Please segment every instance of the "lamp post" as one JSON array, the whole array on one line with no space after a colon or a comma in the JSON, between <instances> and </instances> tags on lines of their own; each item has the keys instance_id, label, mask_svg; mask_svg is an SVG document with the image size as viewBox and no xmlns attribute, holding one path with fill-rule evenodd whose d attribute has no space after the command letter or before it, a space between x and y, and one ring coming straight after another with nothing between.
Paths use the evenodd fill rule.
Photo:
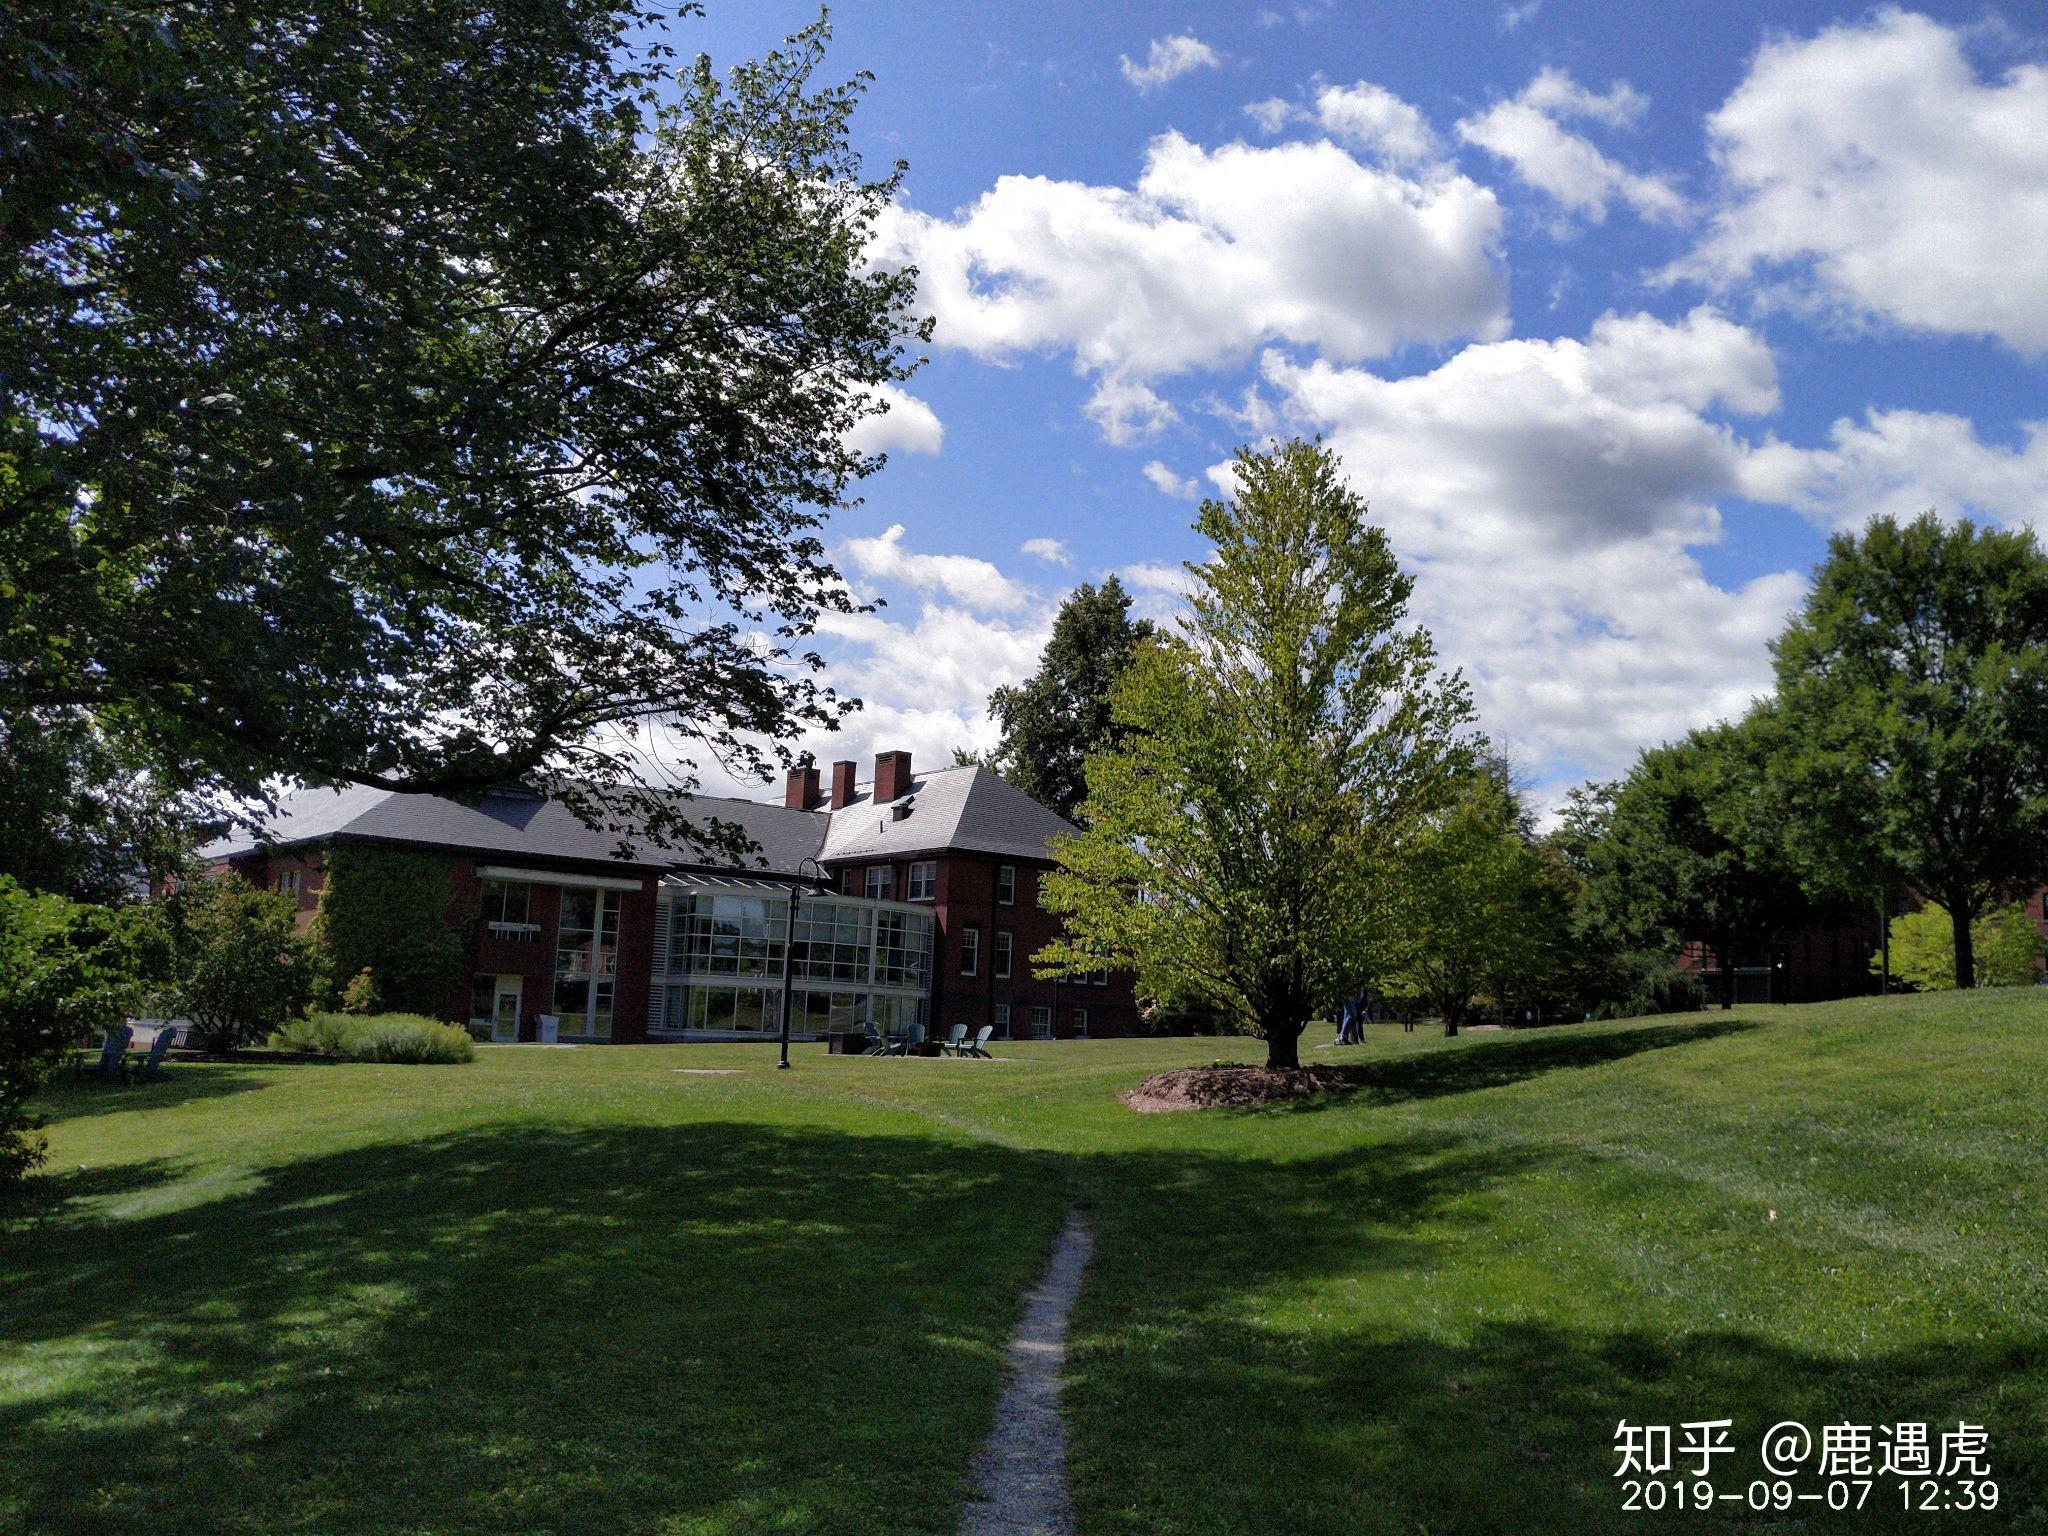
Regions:
<instances>
[{"instance_id":1,"label":"lamp post","mask_svg":"<svg viewBox=\"0 0 2048 1536\"><path fill-rule=\"evenodd\" d=\"M806 856L800 863L789 888L785 935L780 1027L780 1056L777 1070L787 1070L792 1065L789 1058L795 929L799 901L804 889L806 865L816 873L809 878L814 885L825 884L823 867L815 858Z\"/></svg>"}]
</instances>

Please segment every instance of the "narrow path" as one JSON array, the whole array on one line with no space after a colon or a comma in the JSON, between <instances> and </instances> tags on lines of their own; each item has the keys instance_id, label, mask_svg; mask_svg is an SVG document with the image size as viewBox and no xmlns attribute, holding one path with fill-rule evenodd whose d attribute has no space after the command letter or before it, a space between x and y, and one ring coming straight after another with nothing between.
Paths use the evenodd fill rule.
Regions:
<instances>
[{"instance_id":1,"label":"narrow path","mask_svg":"<svg viewBox=\"0 0 2048 1536\"><path fill-rule=\"evenodd\" d=\"M960 1536L1071 1536L1075 1529L1067 1476L1067 1435L1058 1409L1069 1316L1093 1247L1092 1231L1077 1209L1073 1210L1054 1248L1047 1270L1028 1298L1026 1310L1008 1349L1009 1375L996 1411L996 1425L970 1468L973 1493L960 1527Z\"/></svg>"}]
</instances>

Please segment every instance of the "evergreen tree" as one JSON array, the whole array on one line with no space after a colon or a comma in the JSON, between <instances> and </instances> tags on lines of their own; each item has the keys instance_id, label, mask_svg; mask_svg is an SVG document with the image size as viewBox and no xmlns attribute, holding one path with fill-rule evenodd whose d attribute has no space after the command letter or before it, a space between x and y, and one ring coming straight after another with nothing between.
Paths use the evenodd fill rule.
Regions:
<instances>
[{"instance_id":1,"label":"evergreen tree","mask_svg":"<svg viewBox=\"0 0 2048 1536\"><path fill-rule=\"evenodd\" d=\"M1015 786L1070 819L1078 814L1086 794L1085 761L1090 752L1116 746L1121 736L1110 709L1113 691L1133 660L1140 644L1154 632L1151 622L1129 617L1130 597L1113 574L1099 586L1083 583L1061 605L1037 672L1022 684L997 688L990 698L988 711L1002 725L1002 738L984 762ZM956 760L973 761L969 754L956 753Z\"/></svg>"}]
</instances>

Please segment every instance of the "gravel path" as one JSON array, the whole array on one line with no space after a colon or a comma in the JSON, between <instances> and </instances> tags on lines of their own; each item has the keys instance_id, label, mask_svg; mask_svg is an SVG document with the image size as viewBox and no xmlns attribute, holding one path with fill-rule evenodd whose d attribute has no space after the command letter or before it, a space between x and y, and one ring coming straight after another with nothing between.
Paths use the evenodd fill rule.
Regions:
<instances>
[{"instance_id":1,"label":"gravel path","mask_svg":"<svg viewBox=\"0 0 2048 1536\"><path fill-rule=\"evenodd\" d=\"M972 1496L960 1526L961 1536L1071 1536L1075 1529L1067 1478L1067 1437L1058 1406L1069 1315L1092 1251L1092 1232L1078 1211L1073 1211L1055 1246L1047 1270L1028 1299L1026 1312L1009 1346L1009 1377L997 1408L995 1428L971 1466Z\"/></svg>"}]
</instances>

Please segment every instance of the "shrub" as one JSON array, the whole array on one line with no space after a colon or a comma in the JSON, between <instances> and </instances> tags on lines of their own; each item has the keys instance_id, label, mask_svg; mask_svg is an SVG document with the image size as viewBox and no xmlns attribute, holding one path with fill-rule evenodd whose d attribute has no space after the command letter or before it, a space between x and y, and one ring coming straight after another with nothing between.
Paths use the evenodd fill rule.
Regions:
<instances>
[{"instance_id":1,"label":"shrub","mask_svg":"<svg viewBox=\"0 0 2048 1536\"><path fill-rule=\"evenodd\" d=\"M346 1014L362 1016L375 1015L382 1011L380 992L373 970L367 966L353 977L342 990L340 996L340 1011Z\"/></svg>"},{"instance_id":2,"label":"shrub","mask_svg":"<svg viewBox=\"0 0 2048 1536\"><path fill-rule=\"evenodd\" d=\"M1930 901L1915 911L1895 917L1890 924L1891 967L1893 978L1923 992L1955 988L1955 954L1953 926L1947 909ZM1971 922L1975 981L1978 986L2024 986L2036 981L2043 947L2038 931L2022 906L2015 904L1986 913ZM1881 974L1882 956L1872 956L1871 973Z\"/></svg>"},{"instance_id":3,"label":"shrub","mask_svg":"<svg viewBox=\"0 0 2048 1536\"><path fill-rule=\"evenodd\" d=\"M352 1013L371 1013L380 1007L412 1014L434 1014L445 1008L464 984L467 949L463 937L450 922L459 916L446 856L408 850L341 844L328 847L313 933L320 952L323 974L319 1002ZM371 976L372 999L352 999L349 994L367 971Z\"/></svg>"},{"instance_id":4,"label":"shrub","mask_svg":"<svg viewBox=\"0 0 2048 1536\"><path fill-rule=\"evenodd\" d=\"M271 1035L271 1046L355 1062L414 1064L446 1064L472 1061L475 1054L473 1042L463 1028L416 1015L389 1014L364 1017L318 1012L309 1018L292 1021Z\"/></svg>"},{"instance_id":5,"label":"shrub","mask_svg":"<svg viewBox=\"0 0 2048 1536\"><path fill-rule=\"evenodd\" d=\"M310 946L296 926L296 903L290 896L262 891L231 874L205 874L182 885L166 902L172 973L170 990L172 1005L192 1022L195 1044L208 1051L230 1051L274 1029L305 1009L310 998L313 966Z\"/></svg>"},{"instance_id":6,"label":"shrub","mask_svg":"<svg viewBox=\"0 0 2048 1536\"><path fill-rule=\"evenodd\" d=\"M7 876L0 876L0 1187L33 1168L43 1157L38 1124L25 1107L69 1042L119 1026L138 995L151 951L151 913L138 909L118 910L74 903L56 895L32 894Z\"/></svg>"}]
</instances>

